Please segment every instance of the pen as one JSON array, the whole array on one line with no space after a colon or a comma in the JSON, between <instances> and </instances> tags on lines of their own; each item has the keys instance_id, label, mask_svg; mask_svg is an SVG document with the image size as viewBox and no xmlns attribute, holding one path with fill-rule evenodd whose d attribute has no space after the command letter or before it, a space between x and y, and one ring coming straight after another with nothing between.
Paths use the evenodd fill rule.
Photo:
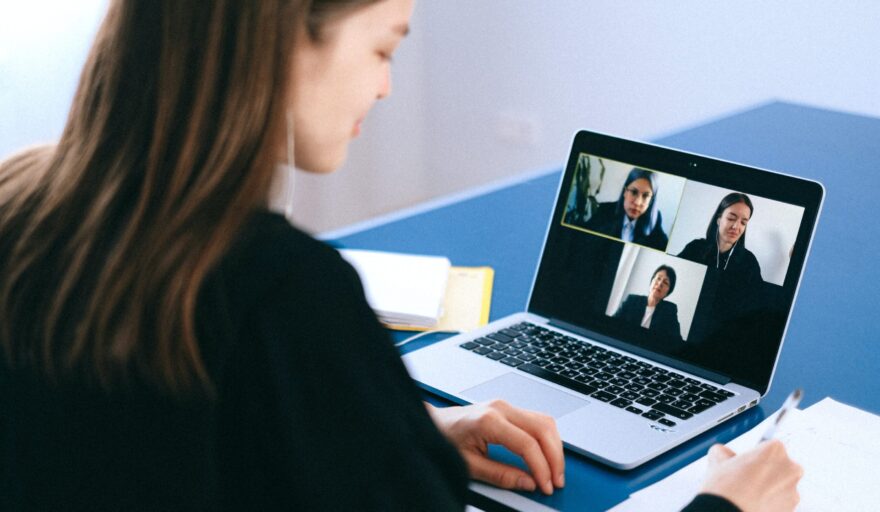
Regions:
<instances>
[{"instance_id":1,"label":"pen","mask_svg":"<svg viewBox=\"0 0 880 512\"><path fill-rule=\"evenodd\" d=\"M802 397L803 393L801 388L797 388L790 394L783 404L777 416L770 426L761 438L760 442L763 442L772 439L778 427L789 411L797 407Z\"/></svg>"}]
</instances>

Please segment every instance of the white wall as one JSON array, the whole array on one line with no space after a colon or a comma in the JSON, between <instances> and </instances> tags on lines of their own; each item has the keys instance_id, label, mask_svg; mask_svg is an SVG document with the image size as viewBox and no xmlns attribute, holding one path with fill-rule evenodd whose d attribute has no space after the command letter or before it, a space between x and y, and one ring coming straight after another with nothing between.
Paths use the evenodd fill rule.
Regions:
<instances>
[{"instance_id":1,"label":"white wall","mask_svg":"<svg viewBox=\"0 0 880 512\"><path fill-rule=\"evenodd\" d=\"M712 2L685 0L675 2L583 0L418 0L411 34L395 59L394 94L369 117L345 167L336 176L299 179L295 214L308 228L326 230L433 197L529 171L561 167L566 158L572 134L581 127L639 138L652 138L775 98L880 117L880 2L862 0L834 3L816 0ZM86 49L107 0L0 0L0 155L26 144L53 139L59 134Z\"/></svg>"}]
</instances>

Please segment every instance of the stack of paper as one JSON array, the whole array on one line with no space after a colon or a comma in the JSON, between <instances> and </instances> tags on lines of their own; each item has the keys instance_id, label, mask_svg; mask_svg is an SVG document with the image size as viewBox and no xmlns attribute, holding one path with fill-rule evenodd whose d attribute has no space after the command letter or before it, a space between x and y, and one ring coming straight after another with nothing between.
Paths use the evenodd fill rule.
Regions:
<instances>
[{"instance_id":1,"label":"stack of paper","mask_svg":"<svg viewBox=\"0 0 880 512\"><path fill-rule=\"evenodd\" d=\"M877 510L880 498L876 466L880 456L880 417L859 409L826 398L804 410L792 410L777 431L776 437L784 442L789 456L804 468L805 473L798 486L801 499L797 511L854 511ZM623 512L647 510L662 511L678 511L698 493L708 467L705 456L657 483L633 494L628 500L613 508L612 512ZM775 414L727 445L736 452L746 451L758 444L769 423L775 419Z\"/></svg>"},{"instance_id":2,"label":"stack of paper","mask_svg":"<svg viewBox=\"0 0 880 512\"><path fill-rule=\"evenodd\" d=\"M488 323L494 274L490 267L451 267L448 259L444 257L414 255L363 250L341 249L340 254L355 267L363 283L368 301L382 323L391 328L401 330L421 330L468 331Z\"/></svg>"},{"instance_id":3,"label":"stack of paper","mask_svg":"<svg viewBox=\"0 0 880 512\"><path fill-rule=\"evenodd\" d=\"M357 271L364 285L367 300L381 321L387 324L416 328L430 328L435 326L440 318L451 266L450 261L444 257L401 254L385 252L349 249L341 249L340 253Z\"/></svg>"}]
</instances>

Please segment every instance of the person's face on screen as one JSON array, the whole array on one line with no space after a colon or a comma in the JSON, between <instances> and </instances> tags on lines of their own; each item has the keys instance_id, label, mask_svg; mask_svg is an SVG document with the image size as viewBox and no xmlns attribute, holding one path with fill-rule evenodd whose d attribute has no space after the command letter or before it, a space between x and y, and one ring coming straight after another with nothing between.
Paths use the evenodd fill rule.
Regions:
<instances>
[{"instance_id":1,"label":"person's face on screen","mask_svg":"<svg viewBox=\"0 0 880 512\"><path fill-rule=\"evenodd\" d=\"M652 279L649 292L655 303L664 299L668 295L670 287L670 281L667 273L665 270L661 270L656 273Z\"/></svg>"},{"instance_id":2,"label":"person's face on screen","mask_svg":"<svg viewBox=\"0 0 880 512\"><path fill-rule=\"evenodd\" d=\"M293 120L295 160L296 167L313 172L332 172L341 166L346 157L349 142L360 133L362 122L376 101L389 95L391 91L390 74L391 57L408 30L413 4L412 0L384 0L357 9L337 20L330 21L323 29L322 36L317 42L304 33L298 38L293 56L293 88L290 100Z\"/></svg>"},{"instance_id":3,"label":"person's face on screen","mask_svg":"<svg viewBox=\"0 0 880 512\"><path fill-rule=\"evenodd\" d=\"M653 195L653 191L650 182L644 178L640 178L631 182L624 190L624 209L629 219L636 220L647 211Z\"/></svg>"},{"instance_id":4,"label":"person's face on screen","mask_svg":"<svg viewBox=\"0 0 880 512\"><path fill-rule=\"evenodd\" d=\"M743 201L730 206L723 211L721 215L717 220L719 241L721 245L727 247L731 246L739 240L745 231L751 215L749 207Z\"/></svg>"}]
</instances>

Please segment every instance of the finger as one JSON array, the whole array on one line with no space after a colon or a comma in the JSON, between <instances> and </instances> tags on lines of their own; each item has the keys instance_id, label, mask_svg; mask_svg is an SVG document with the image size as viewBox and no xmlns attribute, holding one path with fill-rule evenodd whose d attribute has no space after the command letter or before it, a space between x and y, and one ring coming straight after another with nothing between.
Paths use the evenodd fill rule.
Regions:
<instances>
[{"instance_id":1,"label":"finger","mask_svg":"<svg viewBox=\"0 0 880 512\"><path fill-rule=\"evenodd\" d=\"M497 462L474 452L468 452L465 456L473 478L507 489L518 489L528 491L534 491L536 487L535 481L529 474L518 468Z\"/></svg>"},{"instance_id":2,"label":"finger","mask_svg":"<svg viewBox=\"0 0 880 512\"><path fill-rule=\"evenodd\" d=\"M507 414L509 421L532 436L538 441L544 456L548 463L553 480L556 487L563 487L565 466L564 452L560 435L555 422L552 417L512 407Z\"/></svg>"},{"instance_id":3,"label":"finger","mask_svg":"<svg viewBox=\"0 0 880 512\"><path fill-rule=\"evenodd\" d=\"M729 448L720 444L715 444L709 449L708 456L710 466L714 466L723 462L737 455Z\"/></svg>"},{"instance_id":4,"label":"finger","mask_svg":"<svg viewBox=\"0 0 880 512\"><path fill-rule=\"evenodd\" d=\"M553 488L549 464L542 451L539 443L534 437L507 420L505 416L498 415L501 421L493 422L493 427L486 432L492 438L488 441L502 445L523 458L537 484L545 494L552 494Z\"/></svg>"}]
</instances>

